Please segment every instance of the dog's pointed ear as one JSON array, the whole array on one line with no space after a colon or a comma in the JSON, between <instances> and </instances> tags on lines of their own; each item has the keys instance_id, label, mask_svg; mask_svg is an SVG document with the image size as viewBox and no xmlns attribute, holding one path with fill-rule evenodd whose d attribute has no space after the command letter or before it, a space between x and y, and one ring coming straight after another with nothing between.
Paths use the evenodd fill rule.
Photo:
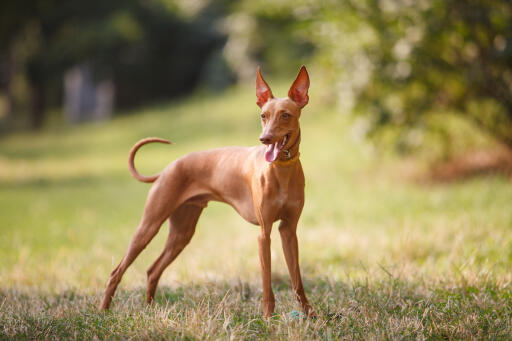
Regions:
<instances>
[{"instance_id":1,"label":"dog's pointed ear","mask_svg":"<svg viewBox=\"0 0 512 341\"><path fill-rule=\"evenodd\" d=\"M261 108L268 100L273 98L273 95L270 88L261 75L260 67L259 66L257 70L256 81L256 87L257 105Z\"/></svg>"},{"instance_id":2,"label":"dog's pointed ear","mask_svg":"<svg viewBox=\"0 0 512 341\"><path fill-rule=\"evenodd\" d=\"M309 99L308 95L308 91L310 83L309 76L305 66L303 65L300 70L295 80L290 88L288 93L288 97L294 101L301 109L308 103Z\"/></svg>"}]
</instances>

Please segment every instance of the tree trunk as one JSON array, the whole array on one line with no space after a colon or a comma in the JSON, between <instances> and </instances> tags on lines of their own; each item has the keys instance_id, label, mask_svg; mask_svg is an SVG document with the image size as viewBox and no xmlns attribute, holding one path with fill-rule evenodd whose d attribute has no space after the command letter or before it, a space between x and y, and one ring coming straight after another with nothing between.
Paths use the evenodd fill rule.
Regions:
<instances>
[{"instance_id":1,"label":"tree trunk","mask_svg":"<svg viewBox=\"0 0 512 341\"><path fill-rule=\"evenodd\" d=\"M36 81L31 84L31 114L30 116L32 129L41 129L45 116L45 106L44 85L44 81Z\"/></svg>"},{"instance_id":2,"label":"tree trunk","mask_svg":"<svg viewBox=\"0 0 512 341\"><path fill-rule=\"evenodd\" d=\"M15 109L14 96L12 82L15 72L15 63L12 51L9 51L8 55L3 66L5 78L4 80L5 84L4 84L6 99L7 100L6 113L7 116L11 116Z\"/></svg>"}]
</instances>

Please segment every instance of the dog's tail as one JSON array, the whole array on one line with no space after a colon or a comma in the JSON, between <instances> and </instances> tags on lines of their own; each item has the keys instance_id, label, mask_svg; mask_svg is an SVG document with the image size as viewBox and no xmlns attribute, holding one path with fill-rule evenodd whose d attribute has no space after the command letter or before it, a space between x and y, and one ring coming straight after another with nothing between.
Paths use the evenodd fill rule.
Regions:
<instances>
[{"instance_id":1,"label":"dog's tail","mask_svg":"<svg viewBox=\"0 0 512 341\"><path fill-rule=\"evenodd\" d=\"M158 142L167 144L171 144L171 142L167 140L154 137L146 138L139 141L133 146L129 154L128 164L130 172L135 179L142 182L149 183L156 181L160 174L156 174L151 176L145 176L141 175L137 172L135 168L134 161L135 155L139 148L147 143Z\"/></svg>"}]
</instances>

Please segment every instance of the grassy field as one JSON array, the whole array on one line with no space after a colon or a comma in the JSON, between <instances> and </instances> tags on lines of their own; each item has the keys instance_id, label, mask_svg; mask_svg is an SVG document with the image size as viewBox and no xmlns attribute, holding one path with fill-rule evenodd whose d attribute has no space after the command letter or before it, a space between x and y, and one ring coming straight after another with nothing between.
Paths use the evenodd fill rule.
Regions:
<instances>
[{"instance_id":1,"label":"grassy field","mask_svg":"<svg viewBox=\"0 0 512 341\"><path fill-rule=\"evenodd\" d=\"M51 126L42 132L11 135L0 141L0 339L10 338L61 339L126 338L249 339L292 339L511 338L512 308L511 272L512 260L512 182L504 177L488 175L448 184L420 184L408 181L395 159L383 157L364 141L356 139L347 116L315 104L315 95L303 114L301 156L306 175L306 203L299 227L300 258L307 294L320 317L306 320L289 313L298 309L290 288L277 228L272 233L273 286L276 296L276 314L271 320L262 320L260 277L256 242L259 229L243 221L229 206L212 202L202 216L192 242L163 275L154 306L143 305L146 269L160 253L166 236L166 225L127 272L115 297L111 311L102 314L96 311L109 273L119 261L138 222L149 186L132 180L127 170L126 156L133 143L145 136L159 136L176 142L173 146L146 145L136 160L139 171L144 174L156 172L177 157L191 151L229 145L255 145L258 141L259 119L252 88L240 87L218 97L211 95L196 95L188 99L131 113L107 123L88 124L78 127ZM273 92L284 94L284 88Z\"/></svg>"}]
</instances>

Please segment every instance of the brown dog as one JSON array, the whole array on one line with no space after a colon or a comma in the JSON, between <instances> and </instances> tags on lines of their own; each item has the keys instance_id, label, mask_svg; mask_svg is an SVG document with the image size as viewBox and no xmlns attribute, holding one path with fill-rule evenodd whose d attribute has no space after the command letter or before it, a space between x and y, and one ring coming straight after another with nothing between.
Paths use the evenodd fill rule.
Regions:
<instances>
[{"instance_id":1,"label":"brown dog","mask_svg":"<svg viewBox=\"0 0 512 341\"><path fill-rule=\"evenodd\" d=\"M130 173L141 182L155 182L149 193L140 225L132 238L127 251L120 263L111 273L100 309L108 309L115 291L125 271L156 234L166 218L170 221L169 235L163 252L147 271L147 303L152 302L158 282L163 272L191 240L200 214L210 200L220 201L229 204L248 222L261 226L261 233L258 239L262 276L264 317L273 315L275 301L271 285L270 235L273 223L278 220L283 249L295 294L305 313L311 316L314 312L305 295L302 283L298 259L297 225L304 203L304 176L299 157L300 132L299 119L302 109L308 102L309 75L303 65L296 79L289 90L287 98L274 98L270 89L258 69L256 80L257 105L261 108L262 131L260 141L267 146L253 147L231 147L192 153L178 159L167 166L160 174L146 177L137 173L134 167L134 155L142 145L151 142L171 143L166 140L155 138L142 139L132 148L129 158Z\"/></svg>"}]
</instances>

